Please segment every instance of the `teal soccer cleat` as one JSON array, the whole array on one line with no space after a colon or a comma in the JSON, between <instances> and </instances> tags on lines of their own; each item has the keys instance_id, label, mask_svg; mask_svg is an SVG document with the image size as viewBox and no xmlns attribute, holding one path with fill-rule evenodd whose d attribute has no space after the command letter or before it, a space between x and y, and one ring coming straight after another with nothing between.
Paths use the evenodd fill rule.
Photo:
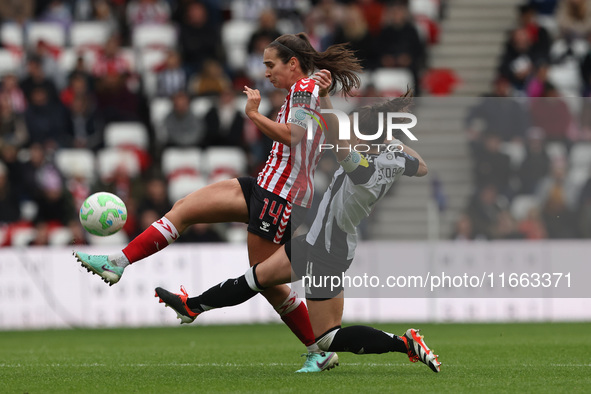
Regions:
<instances>
[{"instance_id":1,"label":"teal soccer cleat","mask_svg":"<svg viewBox=\"0 0 591 394\"><path fill-rule=\"evenodd\" d=\"M339 361L338 356L335 352L322 352L320 353L311 353L305 354L306 358L307 358L302 368L296 371L296 373L300 373L319 372L331 369L339 365Z\"/></svg>"},{"instance_id":2,"label":"teal soccer cleat","mask_svg":"<svg viewBox=\"0 0 591 394\"><path fill-rule=\"evenodd\" d=\"M91 255L84 253L74 251L74 255L84 268L86 268L88 272L92 272L93 274L98 274L103 280L103 281L111 286L119 281L125 268L116 266L111 263L106 255Z\"/></svg>"}]
</instances>

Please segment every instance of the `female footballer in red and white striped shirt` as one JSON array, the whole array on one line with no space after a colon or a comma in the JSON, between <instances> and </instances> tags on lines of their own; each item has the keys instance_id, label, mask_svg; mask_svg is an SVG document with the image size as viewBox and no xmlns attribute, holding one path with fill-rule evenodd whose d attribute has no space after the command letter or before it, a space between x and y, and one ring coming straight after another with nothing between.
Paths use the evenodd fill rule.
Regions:
<instances>
[{"instance_id":1,"label":"female footballer in red and white striped shirt","mask_svg":"<svg viewBox=\"0 0 591 394\"><path fill-rule=\"evenodd\" d=\"M118 282L126 266L158 252L177 239L184 230L195 223L242 222L248 223L247 247L251 266L265 260L291 237L291 228L297 228L311 203L313 189L312 180L319 157L318 146L324 138L318 127L309 139L307 133L307 119L319 108L318 87L315 81L308 78L316 69L328 69L335 81L330 88L335 91L337 82L344 93L348 94L359 85L359 79L355 73L361 71L358 59L342 44L332 46L323 52L315 51L305 33L284 35L274 41L265 49L263 61L266 67L266 76L275 87L290 92L275 122L259 113L260 92L244 86L247 97L245 113L262 132L275 141L266 165L257 178L245 177L217 182L195 191L177 202L169 212L133 240L119 253L112 255L90 255L75 251L75 256L89 271L96 273L111 285ZM283 320L306 346L314 346L314 337L305 305L285 284L266 290L263 294L278 312ZM186 292L177 296L186 300Z\"/></svg>"}]
</instances>

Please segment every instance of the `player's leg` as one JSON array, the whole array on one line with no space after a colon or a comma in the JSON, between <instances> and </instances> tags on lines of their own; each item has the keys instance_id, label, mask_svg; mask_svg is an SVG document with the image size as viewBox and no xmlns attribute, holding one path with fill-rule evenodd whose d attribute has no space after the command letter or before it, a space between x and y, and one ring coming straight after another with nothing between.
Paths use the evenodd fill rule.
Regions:
<instances>
[{"instance_id":1,"label":"player's leg","mask_svg":"<svg viewBox=\"0 0 591 394\"><path fill-rule=\"evenodd\" d=\"M160 287L156 288L156 297L159 297L161 302L173 308L183 323L191 323L200 314L208 310L237 305L246 301L263 291L268 287L289 282L291 280L289 260L285 252L285 247L283 246L270 257L261 263L249 268L245 274L240 277L226 280L210 288L198 296L190 298L182 286L180 294L171 292ZM258 278L258 271L264 272L265 281L263 286Z\"/></svg>"},{"instance_id":2,"label":"player's leg","mask_svg":"<svg viewBox=\"0 0 591 394\"><path fill-rule=\"evenodd\" d=\"M437 358L424 342L423 338L418 335L418 330L409 329L402 337L367 326L358 325L341 328L341 323L344 301L342 292L339 296L328 300L307 300L310 318L320 349L333 352L344 351L360 354L378 354L390 352L398 352L407 354L412 362L421 361L427 365L435 372L439 372L440 364Z\"/></svg>"},{"instance_id":3,"label":"player's leg","mask_svg":"<svg viewBox=\"0 0 591 394\"><path fill-rule=\"evenodd\" d=\"M120 252L109 256L103 255L94 256L79 252L73 253L83 266L91 272L99 274L103 280L111 285L118 282L126 266L158 252L176 240L187 227L195 223L242 222L248 222L248 208L238 179L231 179L209 185L190 194L186 197L176 202L172 209L162 218L154 223L134 239Z\"/></svg>"}]
</instances>

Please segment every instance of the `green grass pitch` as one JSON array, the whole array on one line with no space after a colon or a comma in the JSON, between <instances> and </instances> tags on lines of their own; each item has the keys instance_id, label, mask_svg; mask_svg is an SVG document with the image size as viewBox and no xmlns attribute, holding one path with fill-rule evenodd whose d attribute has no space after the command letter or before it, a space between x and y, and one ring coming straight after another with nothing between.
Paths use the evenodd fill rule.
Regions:
<instances>
[{"instance_id":1,"label":"green grass pitch","mask_svg":"<svg viewBox=\"0 0 591 394\"><path fill-rule=\"evenodd\" d=\"M283 325L211 326L194 325L168 328L0 332L0 393L109 393L252 392L424 392L591 392L591 323L541 323L536 324L412 324L421 329L427 342L439 355L443 364L441 373L437 374L421 363L411 364L403 354L361 355L339 353L341 365L333 370L317 374L293 374L305 360L298 356L305 350ZM410 326L406 324L375 324L379 328L401 335Z\"/></svg>"}]
</instances>

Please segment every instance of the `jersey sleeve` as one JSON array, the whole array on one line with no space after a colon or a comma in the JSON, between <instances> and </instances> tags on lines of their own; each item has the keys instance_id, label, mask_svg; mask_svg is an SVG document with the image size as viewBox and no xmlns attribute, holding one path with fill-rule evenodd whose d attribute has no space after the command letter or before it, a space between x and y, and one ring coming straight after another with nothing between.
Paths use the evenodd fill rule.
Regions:
<instances>
[{"instance_id":1,"label":"jersey sleeve","mask_svg":"<svg viewBox=\"0 0 591 394\"><path fill-rule=\"evenodd\" d=\"M404 169L403 175L408 176L414 176L418 172L419 164L419 160L412 156L404 152L397 152L396 155L397 157L401 157L405 159L405 171Z\"/></svg>"},{"instance_id":2,"label":"jersey sleeve","mask_svg":"<svg viewBox=\"0 0 591 394\"><path fill-rule=\"evenodd\" d=\"M353 183L357 185L368 183L375 171L375 165L362 154L358 152L351 152L346 158L339 162Z\"/></svg>"},{"instance_id":3,"label":"jersey sleeve","mask_svg":"<svg viewBox=\"0 0 591 394\"><path fill-rule=\"evenodd\" d=\"M317 93L318 89L317 89L315 81L308 78L304 78L297 82L291 95L290 100L290 106L287 119L287 124L293 124L306 129L308 124L309 119L313 119L315 117L314 113L317 109L319 104Z\"/></svg>"}]
</instances>

